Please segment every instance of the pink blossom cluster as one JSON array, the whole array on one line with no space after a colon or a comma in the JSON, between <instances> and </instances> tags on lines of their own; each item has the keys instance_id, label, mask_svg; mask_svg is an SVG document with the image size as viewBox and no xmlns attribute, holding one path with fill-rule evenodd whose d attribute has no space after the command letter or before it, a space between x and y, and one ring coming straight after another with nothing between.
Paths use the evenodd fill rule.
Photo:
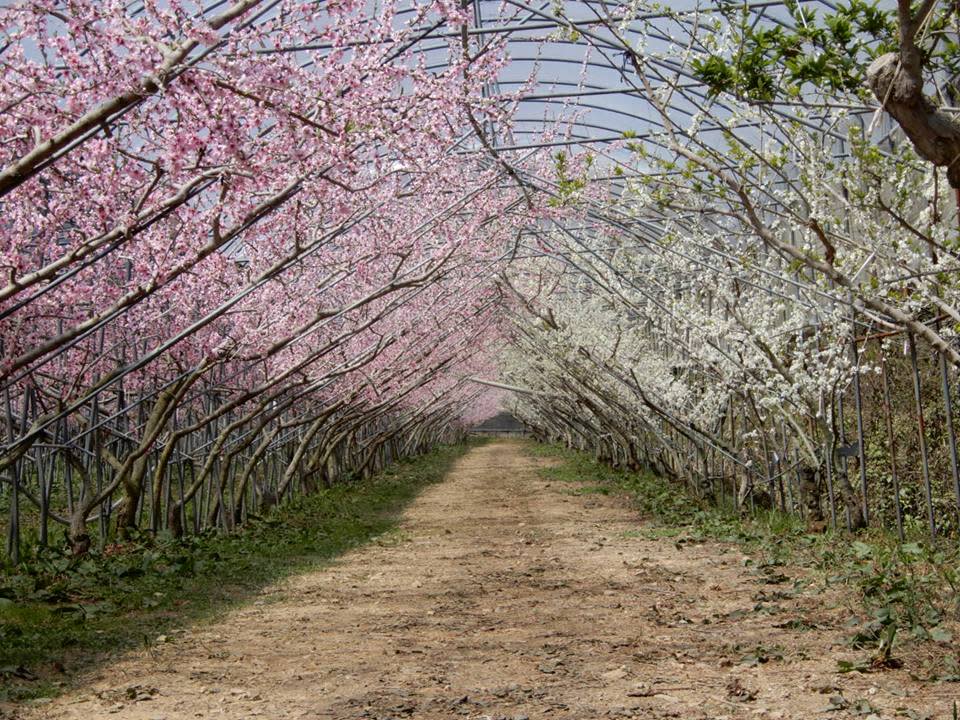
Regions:
<instances>
[{"instance_id":1,"label":"pink blossom cluster","mask_svg":"<svg viewBox=\"0 0 960 720\"><path fill-rule=\"evenodd\" d=\"M508 126L510 98L484 94L507 60L496 39L479 54L452 37L471 20L460 4L443 0L379 3L376 17L367 3L236 0L208 13L195 1L146 2L135 14L120 0L39 0L1 8L0 117L0 379L8 389L30 387L49 403L61 406L98 396L120 408L122 393L151 393L189 372L204 375L183 403L201 405L211 392L252 403L261 389L296 388L306 402L346 397L368 407L425 408L442 396L445 403L469 403L484 393L466 378L489 365L499 334L494 276L513 238L535 208L517 206L519 191L488 156L461 152L474 124ZM425 26L447 39L426 53L419 51Z\"/></svg>"}]
</instances>

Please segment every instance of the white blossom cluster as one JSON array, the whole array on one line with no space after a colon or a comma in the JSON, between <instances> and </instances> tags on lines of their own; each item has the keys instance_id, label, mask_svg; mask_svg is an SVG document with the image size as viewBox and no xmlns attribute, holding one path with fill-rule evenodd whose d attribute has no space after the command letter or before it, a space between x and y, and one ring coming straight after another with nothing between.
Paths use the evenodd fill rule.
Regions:
<instances>
[{"instance_id":1,"label":"white blossom cluster","mask_svg":"<svg viewBox=\"0 0 960 720\"><path fill-rule=\"evenodd\" d=\"M545 232L538 237L539 252L513 266L505 281L515 299L515 340L500 363L505 381L526 391L517 394L515 412L543 434L596 450L616 462L644 463L672 453L675 468L689 468L699 454L715 451L753 480L769 476L771 464L788 456L819 473L837 448L836 403L858 373L876 372L865 349L880 346L880 338L914 336L957 365L960 358L951 341L960 322L960 285L955 201L940 171L920 163L905 144L877 147L837 109L829 136L798 123L773 120L755 108L744 107L720 144L704 135L706 122L718 123L708 110L698 113L684 135L669 129L655 138L660 148L634 144L636 175L622 195L594 202L586 216L603 219L592 232ZM762 138L742 130L748 120L767 123Z\"/></svg>"}]
</instances>

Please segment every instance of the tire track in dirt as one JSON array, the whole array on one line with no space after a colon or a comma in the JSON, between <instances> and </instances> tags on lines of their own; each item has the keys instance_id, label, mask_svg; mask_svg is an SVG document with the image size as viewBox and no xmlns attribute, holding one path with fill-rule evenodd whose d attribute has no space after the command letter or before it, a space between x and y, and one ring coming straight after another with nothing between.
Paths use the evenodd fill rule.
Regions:
<instances>
[{"instance_id":1,"label":"tire track in dirt","mask_svg":"<svg viewBox=\"0 0 960 720\"><path fill-rule=\"evenodd\" d=\"M549 461L530 458L520 441L499 441L471 450L441 484L429 488L410 506L398 531L349 554L331 566L266 589L258 600L211 625L197 627L101 670L78 689L23 716L55 720L119 717L143 720L194 718L331 718L353 720L472 718L494 720L607 718L801 718L894 717L896 707L947 718L956 687L914 684L904 670L868 676L837 676L835 659L854 657L842 644L843 597L791 592L798 570L780 567L786 577L765 578L746 566L738 548L717 543L677 546L672 540L637 537L640 520L623 498L574 494L571 484L545 481L536 471ZM800 617L804 630L784 620ZM850 705L830 701L841 694Z\"/></svg>"}]
</instances>

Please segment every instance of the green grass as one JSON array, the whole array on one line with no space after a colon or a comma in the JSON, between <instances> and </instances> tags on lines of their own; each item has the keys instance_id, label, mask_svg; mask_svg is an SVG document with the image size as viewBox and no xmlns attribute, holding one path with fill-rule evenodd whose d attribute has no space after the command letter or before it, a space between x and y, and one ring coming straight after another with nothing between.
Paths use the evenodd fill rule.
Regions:
<instances>
[{"instance_id":1,"label":"green grass","mask_svg":"<svg viewBox=\"0 0 960 720\"><path fill-rule=\"evenodd\" d=\"M600 487L626 495L647 521L627 534L654 539L670 539L678 545L709 540L737 543L753 558L750 562L761 581L786 563L809 569L820 589L838 584L852 590L858 601L857 616L851 619L851 646L876 651L855 671L875 668L878 657L889 660L893 643L928 643L935 661L922 670L926 678L960 682L960 659L948 621L960 621L960 553L954 545L932 543L921 538L908 538L910 542L900 543L894 533L875 528L854 535L844 532L809 533L802 519L772 509L743 516L729 507L713 505L692 496L676 483L647 471L633 472L614 469L582 453L551 445L531 446L531 453L560 460L557 465L541 470L545 477L560 482L576 483L570 494L596 493Z\"/></svg>"},{"instance_id":2,"label":"green grass","mask_svg":"<svg viewBox=\"0 0 960 720\"><path fill-rule=\"evenodd\" d=\"M120 650L150 644L189 624L214 618L282 578L316 568L352 548L375 539L388 543L403 541L396 527L402 509L427 485L440 481L468 445L446 446L413 460L398 463L373 479L341 485L288 503L262 518L251 520L236 534L218 534L213 532L179 541L168 538L147 538L79 559L47 551L14 568L0 570L0 703L55 695L77 671L88 669Z\"/></svg>"}]
</instances>

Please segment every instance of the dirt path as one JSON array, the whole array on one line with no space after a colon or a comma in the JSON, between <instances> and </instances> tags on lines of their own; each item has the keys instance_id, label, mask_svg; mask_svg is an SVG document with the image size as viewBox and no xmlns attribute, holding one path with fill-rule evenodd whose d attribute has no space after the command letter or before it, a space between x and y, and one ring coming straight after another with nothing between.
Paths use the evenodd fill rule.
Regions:
<instances>
[{"instance_id":1,"label":"dirt path","mask_svg":"<svg viewBox=\"0 0 960 720\"><path fill-rule=\"evenodd\" d=\"M865 676L836 674L836 657L853 657L840 645L843 608L823 608L823 596L789 594L790 582L766 583L735 549L715 544L676 547L672 540L652 540L637 536L638 519L621 498L575 493L568 483L550 483L537 476L539 461L527 457L520 442L501 441L470 451L445 482L428 490L411 506L398 533L350 554L331 567L270 588L250 606L102 670L86 687L27 714L28 718L316 718L398 720L403 718L576 719L615 717L662 718L893 718L897 708L910 708L919 717L947 718L959 685L918 686L902 671ZM815 629L776 627L800 616ZM748 660L759 644L763 647L753 667Z\"/></svg>"}]
</instances>

